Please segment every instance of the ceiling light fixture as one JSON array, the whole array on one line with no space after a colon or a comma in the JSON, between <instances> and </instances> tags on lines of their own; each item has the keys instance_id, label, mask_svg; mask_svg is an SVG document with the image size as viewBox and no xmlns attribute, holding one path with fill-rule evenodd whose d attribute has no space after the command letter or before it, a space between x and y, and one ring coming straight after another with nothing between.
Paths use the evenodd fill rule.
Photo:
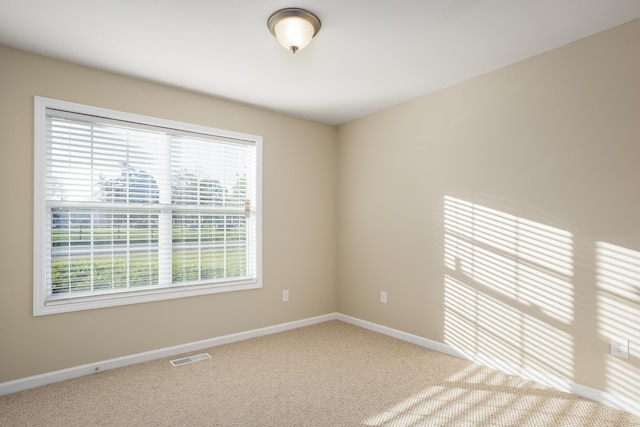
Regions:
<instances>
[{"instance_id":1,"label":"ceiling light fixture","mask_svg":"<svg viewBox=\"0 0 640 427\"><path fill-rule=\"evenodd\" d=\"M268 19L267 24L269 29L281 45L295 54L299 50L307 46L320 29L321 23L317 16L306 10L298 8L286 8L274 12Z\"/></svg>"}]
</instances>

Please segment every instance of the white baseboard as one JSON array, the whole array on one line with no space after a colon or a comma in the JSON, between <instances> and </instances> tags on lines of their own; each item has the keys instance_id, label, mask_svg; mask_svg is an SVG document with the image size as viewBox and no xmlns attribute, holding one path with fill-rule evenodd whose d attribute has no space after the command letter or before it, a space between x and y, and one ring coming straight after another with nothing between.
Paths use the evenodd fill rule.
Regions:
<instances>
[{"instance_id":1,"label":"white baseboard","mask_svg":"<svg viewBox=\"0 0 640 427\"><path fill-rule=\"evenodd\" d=\"M486 366L509 374L516 375L559 390L567 392L640 416L640 404L626 398L578 384L546 373L526 369L486 357L465 352L446 344L381 325L338 313L330 313L324 315L204 340L98 362L5 382L0 384L0 396L36 387L103 371L167 357L183 354L258 337L334 320L338 320L380 333L436 351Z\"/></svg>"},{"instance_id":2,"label":"white baseboard","mask_svg":"<svg viewBox=\"0 0 640 427\"><path fill-rule=\"evenodd\" d=\"M172 356L198 351L204 349L285 331L338 319L337 312L324 315L247 331L189 343L136 354L102 361L84 365L0 383L0 396L17 392L40 386L112 369Z\"/></svg>"},{"instance_id":3,"label":"white baseboard","mask_svg":"<svg viewBox=\"0 0 640 427\"><path fill-rule=\"evenodd\" d=\"M447 344L431 340L395 329L341 314L337 314L337 319L345 322L408 342L449 355L460 358L510 374L518 376L558 390L566 392L598 402L614 408L623 410L634 415L640 416L640 402L595 389L566 380L547 373L523 368L484 356L474 354L457 349Z\"/></svg>"}]
</instances>

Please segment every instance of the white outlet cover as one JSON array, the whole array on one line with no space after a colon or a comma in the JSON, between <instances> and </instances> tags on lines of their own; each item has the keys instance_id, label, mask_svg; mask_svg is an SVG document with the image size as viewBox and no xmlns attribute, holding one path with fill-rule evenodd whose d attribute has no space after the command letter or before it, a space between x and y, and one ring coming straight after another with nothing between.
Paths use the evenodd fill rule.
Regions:
<instances>
[{"instance_id":1,"label":"white outlet cover","mask_svg":"<svg viewBox=\"0 0 640 427\"><path fill-rule=\"evenodd\" d=\"M624 338L612 337L611 340L611 355L625 359L628 359L629 345L629 340Z\"/></svg>"},{"instance_id":2,"label":"white outlet cover","mask_svg":"<svg viewBox=\"0 0 640 427\"><path fill-rule=\"evenodd\" d=\"M387 302L387 292L383 291L381 291L380 294L380 302L384 304L388 303Z\"/></svg>"}]
</instances>

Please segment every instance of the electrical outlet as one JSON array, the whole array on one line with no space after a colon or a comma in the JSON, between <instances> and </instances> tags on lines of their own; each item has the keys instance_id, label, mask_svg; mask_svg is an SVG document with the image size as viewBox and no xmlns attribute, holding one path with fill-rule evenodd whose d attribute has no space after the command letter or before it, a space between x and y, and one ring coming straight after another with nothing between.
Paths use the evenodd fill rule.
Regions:
<instances>
[{"instance_id":1,"label":"electrical outlet","mask_svg":"<svg viewBox=\"0 0 640 427\"><path fill-rule=\"evenodd\" d=\"M282 295L282 301L284 302L288 302L289 300L289 291L287 290L283 290Z\"/></svg>"},{"instance_id":2,"label":"electrical outlet","mask_svg":"<svg viewBox=\"0 0 640 427\"><path fill-rule=\"evenodd\" d=\"M385 291L381 291L380 294L380 303L385 304L387 303L387 292Z\"/></svg>"},{"instance_id":3,"label":"electrical outlet","mask_svg":"<svg viewBox=\"0 0 640 427\"><path fill-rule=\"evenodd\" d=\"M616 337L611 337L611 355L625 359L628 359L629 343L628 339Z\"/></svg>"}]
</instances>

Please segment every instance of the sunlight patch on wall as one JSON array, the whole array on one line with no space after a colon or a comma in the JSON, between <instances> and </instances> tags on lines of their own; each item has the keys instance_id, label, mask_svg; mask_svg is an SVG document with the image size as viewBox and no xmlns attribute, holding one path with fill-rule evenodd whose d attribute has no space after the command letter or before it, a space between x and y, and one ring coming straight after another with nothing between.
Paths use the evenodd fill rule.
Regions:
<instances>
[{"instance_id":1,"label":"sunlight patch on wall","mask_svg":"<svg viewBox=\"0 0 640 427\"><path fill-rule=\"evenodd\" d=\"M572 378L574 373L573 352L573 338L567 331L574 320L573 259L572 233L446 195L444 202L444 263L447 270L444 279L445 325L445 342L459 349L534 371L547 372L563 378Z\"/></svg>"},{"instance_id":2,"label":"sunlight patch on wall","mask_svg":"<svg viewBox=\"0 0 640 427\"><path fill-rule=\"evenodd\" d=\"M622 359L607 354L605 363L606 379L606 390L622 396L640 404L640 252L605 242L596 242L596 277L598 289L597 300L597 309L598 329L602 340L608 343L612 336L630 339L629 359Z\"/></svg>"},{"instance_id":3,"label":"sunlight patch on wall","mask_svg":"<svg viewBox=\"0 0 640 427\"><path fill-rule=\"evenodd\" d=\"M573 374L573 341L570 334L557 327L552 326L535 317L524 313L518 308L475 289L471 286L447 276L445 280L445 343L474 355L484 355L495 361L551 373L564 378L571 378ZM508 365L503 367L508 371Z\"/></svg>"}]
</instances>

